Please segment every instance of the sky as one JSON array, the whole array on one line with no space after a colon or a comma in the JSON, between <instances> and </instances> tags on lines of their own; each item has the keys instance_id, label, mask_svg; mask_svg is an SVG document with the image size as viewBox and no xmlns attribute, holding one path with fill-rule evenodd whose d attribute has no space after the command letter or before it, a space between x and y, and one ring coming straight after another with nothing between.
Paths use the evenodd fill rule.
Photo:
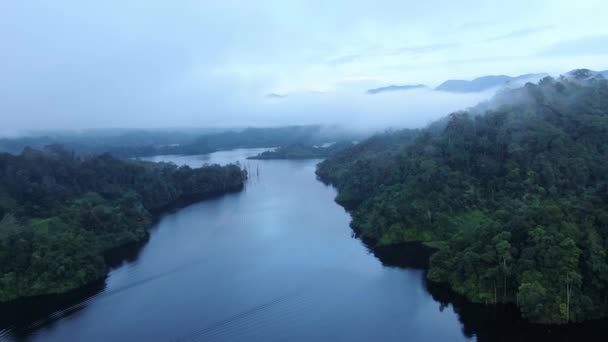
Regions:
<instances>
[{"instance_id":1,"label":"sky","mask_svg":"<svg viewBox=\"0 0 608 342\"><path fill-rule=\"evenodd\" d=\"M210 1L109 0L101 1L73 0L0 0L0 134L33 129L71 129L113 127L136 127L145 128L244 125L254 126L319 123L346 123L360 127L421 126L452 111L473 105L492 94L457 95L423 91L371 96L364 94L365 89L393 84L424 84L435 86L447 79L470 79L485 75L545 72L556 75L575 68L608 69L608 2L604 0L419 1L391 0L359 1L354 0Z\"/></svg>"}]
</instances>

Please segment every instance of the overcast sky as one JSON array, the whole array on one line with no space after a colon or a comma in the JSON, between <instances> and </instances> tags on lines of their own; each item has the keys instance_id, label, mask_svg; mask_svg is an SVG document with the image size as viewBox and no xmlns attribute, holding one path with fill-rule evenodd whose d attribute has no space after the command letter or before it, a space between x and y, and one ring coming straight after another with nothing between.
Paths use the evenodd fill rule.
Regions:
<instances>
[{"instance_id":1,"label":"overcast sky","mask_svg":"<svg viewBox=\"0 0 608 342\"><path fill-rule=\"evenodd\" d=\"M356 121L363 125L376 123L418 125L463 106L472 105L485 95L465 96L422 94L383 97L379 100L364 96L361 90L381 85L423 83L434 86L447 79L467 79L490 74L514 75L532 72L560 73L580 67L602 70L608 69L608 0L416 1L395 0L209 1L106 0L102 1L71 0L67 1L0 0L0 115L3 131L47 128L200 126L211 125L259 125L296 123ZM288 96L284 98L266 98L269 92Z\"/></svg>"}]
</instances>

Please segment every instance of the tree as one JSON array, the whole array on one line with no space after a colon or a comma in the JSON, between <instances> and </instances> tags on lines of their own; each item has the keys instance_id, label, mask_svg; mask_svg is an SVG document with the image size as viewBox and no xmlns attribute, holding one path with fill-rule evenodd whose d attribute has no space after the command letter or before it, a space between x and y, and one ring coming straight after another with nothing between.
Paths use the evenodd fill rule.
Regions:
<instances>
[{"instance_id":1,"label":"tree","mask_svg":"<svg viewBox=\"0 0 608 342\"><path fill-rule=\"evenodd\" d=\"M416 240L435 246L439 249L431 259L428 279L445 282L469 300L480 303L513 302L519 306L524 317L534 322L563 323L608 317L608 162L608 101L596 100L608 94L608 81L602 79L578 80L545 78L539 83L499 92L492 100L463 112L454 113L420 130L406 130L378 135L335 154L318 165L317 174L324 181L337 186L337 201L351 211L353 218L351 225L360 235L384 245Z\"/></svg>"}]
</instances>

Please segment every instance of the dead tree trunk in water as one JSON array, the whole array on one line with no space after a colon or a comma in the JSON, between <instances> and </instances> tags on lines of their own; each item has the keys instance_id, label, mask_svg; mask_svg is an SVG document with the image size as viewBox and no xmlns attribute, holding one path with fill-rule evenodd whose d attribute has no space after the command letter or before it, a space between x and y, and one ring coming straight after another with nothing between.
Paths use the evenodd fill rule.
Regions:
<instances>
[{"instance_id":1,"label":"dead tree trunk in water","mask_svg":"<svg viewBox=\"0 0 608 342\"><path fill-rule=\"evenodd\" d=\"M566 295L567 299L566 308L566 322L569 322L570 320L570 306L571 290L571 286L570 282L569 275L566 275Z\"/></svg>"}]
</instances>

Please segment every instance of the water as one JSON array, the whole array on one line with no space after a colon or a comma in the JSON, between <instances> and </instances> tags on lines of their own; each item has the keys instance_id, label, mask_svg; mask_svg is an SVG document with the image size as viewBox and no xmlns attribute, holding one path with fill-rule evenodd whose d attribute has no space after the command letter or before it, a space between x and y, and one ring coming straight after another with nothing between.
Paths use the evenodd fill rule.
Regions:
<instances>
[{"instance_id":1,"label":"water","mask_svg":"<svg viewBox=\"0 0 608 342\"><path fill-rule=\"evenodd\" d=\"M316 180L314 172L317 161L249 161L244 158L259 153L259 149L220 152L202 156L161 156L150 159L197 166L207 163L225 163L238 161L249 170L250 179L242 192L195 204L164 216L152 229L149 241L141 246L132 246L118 257L113 269L104 281L68 295L18 303L8 307L0 307L0 339L42 341L300 341L321 340L366 341L391 340L426 341L510 340L536 340L546 336L561 337L569 335L545 329L530 329L511 310L470 306L444 290L430 287L424 282L424 259L415 249L375 251L384 264L360 240L353 237L349 226L350 216L334 202L335 190Z\"/></svg>"}]
</instances>

